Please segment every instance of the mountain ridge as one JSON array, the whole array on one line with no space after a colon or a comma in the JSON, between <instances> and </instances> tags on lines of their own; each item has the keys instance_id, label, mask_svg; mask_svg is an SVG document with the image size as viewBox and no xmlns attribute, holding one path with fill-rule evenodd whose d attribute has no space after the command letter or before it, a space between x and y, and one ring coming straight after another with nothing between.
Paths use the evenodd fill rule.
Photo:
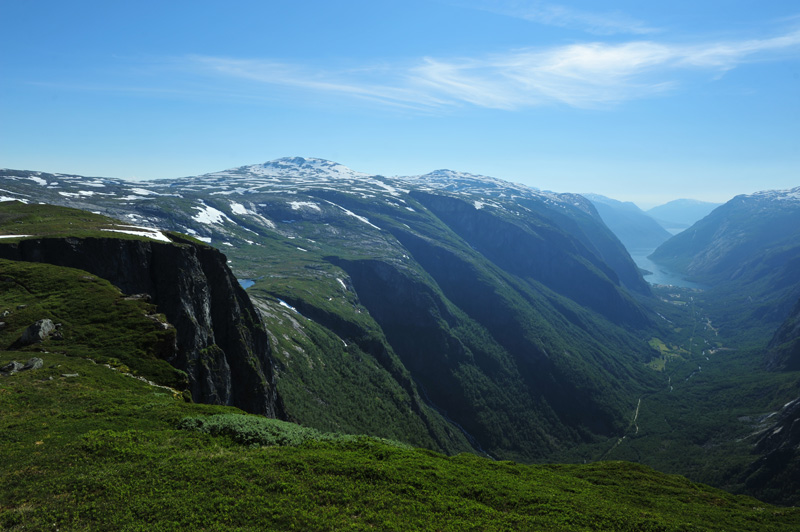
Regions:
<instances>
[{"instance_id":1,"label":"mountain ridge","mask_svg":"<svg viewBox=\"0 0 800 532\"><path fill-rule=\"evenodd\" d=\"M255 283L248 291L262 311L275 348L278 389L290 419L309 422L326 431L359 427L382 437L409 438L416 444L447 450L463 449L463 436L443 436L447 431L462 430L489 454L524 460L539 459L568 442L608 437L619 431L638 391L650 386L654 378L641 364L650 357L648 345L635 339L632 330L653 327L655 317L636 298L652 295L621 243L601 221L591 203L578 195L545 193L498 180L448 171L409 180L358 173L335 163L316 159L288 158L175 180L130 183L19 171L2 171L3 190L112 215L135 224L183 232L223 248L238 275ZM431 380L418 353L427 353L440 378L450 381L447 394ZM402 332L417 314L433 317L415 336ZM366 389L383 399L365 410L357 399ZM514 233L519 244L506 253L496 243ZM521 325L512 329L496 321L501 316ZM393 427L380 419L388 416L404 422ZM352 380L365 369L359 359L375 369ZM487 313L481 304L490 301L494 312ZM580 282L564 281L571 271ZM584 407L575 406L575 397L583 397ZM393 298L374 298L376 292Z\"/></svg>"}]
</instances>

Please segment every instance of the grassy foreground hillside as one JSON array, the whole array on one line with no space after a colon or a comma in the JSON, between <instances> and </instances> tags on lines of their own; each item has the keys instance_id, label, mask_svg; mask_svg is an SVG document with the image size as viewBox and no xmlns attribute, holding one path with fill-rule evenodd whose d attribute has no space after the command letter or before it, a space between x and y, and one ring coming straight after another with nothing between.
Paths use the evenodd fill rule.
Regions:
<instances>
[{"instance_id":1,"label":"grassy foreground hillside","mask_svg":"<svg viewBox=\"0 0 800 532\"><path fill-rule=\"evenodd\" d=\"M145 301L126 299L113 285L79 270L0 260L0 311L4 325L0 329L0 365L40 357L43 367L0 377L0 530L625 530L792 530L800 527L800 510L775 507L621 461L580 466L527 466L464 455L450 457L372 438L326 434L291 424L243 414L234 408L187 403L180 392L131 376L160 380L175 378L152 359L161 338L141 332L155 328L151 309ZM18 347L17 340L28 323L46 317L59 320L61 334L29 347ZM77 298L90 285L93 297Z\"/></svg>"},{"instance_id":2,"label":"grassy foreground hillside","mask_svg":"<svg viewBox=\"0 0 800 532\"><path fill-rule=\"evenodd\" d=\"M781 509L629 463L611 462L580 466L524 466L509 462L494 462L466 454L450 458L428 451L410 449L363 437L330 439L290 424L237 414L228 434L218 436L180 428L183 417L234 412L227 408L188 404L168 392L86 360L47 353L44 368L3 378L0 395L2 443L0 526L6 530L233 530L654 530L788 530L800 525L799 510ZM236 434L273 433L278 445L237 444ZM16 354L3 351L0 361L5 363Z\"/></svg>"}]
</instances>

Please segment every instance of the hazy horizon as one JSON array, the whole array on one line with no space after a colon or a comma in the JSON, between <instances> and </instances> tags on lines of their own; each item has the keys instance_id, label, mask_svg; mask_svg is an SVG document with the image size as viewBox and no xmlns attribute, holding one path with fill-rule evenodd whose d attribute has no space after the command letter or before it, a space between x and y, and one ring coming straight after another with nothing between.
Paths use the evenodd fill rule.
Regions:
<instances>
[{"instance_id":1,"label":"hazy horizon","mask_svg":"<svg viewBox=\"0 0 800 532\"><path fill-rule=\"evenodd\" d=\"M743 2L668 3L660 4L479 0L348 1L333 3L192 2L185 1L126 4L87 1L76 4L51 1L5 3L0 10L6 23L0 69L0 167L137 180L185 177L297 155L333 160L360 172L389 175L417 175L443 168L490 176L557 192L590 192L649 208L681 197L721 203L739 194L797 187L800 174L800 7L786 0L757 5Z\"/></svg>"}]
</instances>

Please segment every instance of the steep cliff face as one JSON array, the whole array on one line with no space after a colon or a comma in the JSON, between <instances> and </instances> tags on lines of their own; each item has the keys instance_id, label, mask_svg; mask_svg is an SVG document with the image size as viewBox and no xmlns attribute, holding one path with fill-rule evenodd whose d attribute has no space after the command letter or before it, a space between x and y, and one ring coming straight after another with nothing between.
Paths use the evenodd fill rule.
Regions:
<instances>
[{"instance_id":1,"label":"steep cliff face","mask_svg":"<svg viewBox=\"0 0 800 532\"><path fill-rule=\"evenodd\" d=\"M783 324L779 327L768 346L767 357L767 365L769 369L785 370L792 371L800 370L800 301L799 299L793 310Z\"/></svg>"},{"instance_id":2,"label":"steep cliff face","mask_svg":"<svg viewBox=\"0 0 800 532\"><path fill-rule=\"evenodd\" d=\"M188 373L193 400L209 403L234 405L248 411L279 418L282 413L274 382L268 339L258 314L227 266L225 256L215 249L191 243L162 243L153 241L107 238L69 238L36 238L0 245L0 257L13 260L45 263L81 269L108 280L127 294L146 293L177 330L177 349L169 363Z\"/></svg>"},{"instance_id":3,"label":"steep cliff face","mask_svg":"<svg viewBox=\"0 0 800 532\"><path fill-rule=\"evenodd\" d=\"M558 311L567 313L567 301L549 291L547 298L474 256L466 257L448 246L397 230L393 232L423 269L417 269L412 262L365 259L347 260L330 258L346 271L359 298L380 327L427 401L466 433L475 448L506 459L543 459L549 452L602 435L610 435L617 431L635 392L628 386L631 371L639 372L633 357L609 351L583 336L577 323L570 323ZM572 316L578 322L589 318L583 310Z\"/></svg>"},{"instance_id":4,"label":"steep cliff face","mask_svg":"<svg viewBox=\"0 0 800 532\"><path fill-rule=\"evenodd\" d=\"M614 323L641 326L648 322L644 312L621 288L618 275L608 264L588 250L580 241L542 217L530 215L523 221L504 220L495 215L478 210L465 201L444 196L415 192L411 195L423 204L475 249L501 268L523 279L532 279L565 296L599 313Z\"/></svg>"},{"instance_id":5,"label":"steep cliff face","mask_svg":"<svg viewBox=\"0 0 800 532\"><path fill-rule=\"evenodd\" d=\"M800 500L800 397L784 405L775 415L767 418L770 422L762 429L754 446L754 451L760 455L759 459L755 460L743 475L743 479L750 493L759 498L779 504L796 506Z\"/></svg>"}]
</instances>

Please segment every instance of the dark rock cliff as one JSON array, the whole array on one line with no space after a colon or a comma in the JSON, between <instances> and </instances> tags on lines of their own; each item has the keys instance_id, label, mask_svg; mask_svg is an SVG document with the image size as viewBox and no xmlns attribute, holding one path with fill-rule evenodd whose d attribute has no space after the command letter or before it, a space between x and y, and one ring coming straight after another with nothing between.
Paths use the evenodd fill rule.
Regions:
<instances>
[{"instance_id":1,"label":"dark rock cliff","mask_svg":"<svg viewBox=\"0 0 800 532\"><path fill-rule=\"evenodd\" d=\"M276 417L282 417L282 410L275 386L268 339L259 315L229 269L224 255L216 249L191 243L165 243L127 239L101 238L41 238L0 245L0 258L44 263L81 269L108 280L127 294L147 293L177 331L177 350L167 361L188 374L192 396L195 401L236 406L250 412Z\"/></svg>"},{"instance_id":2,"label":"dark rock cliff","mask_svg":"<svg viewBox=\"0 0 800 532\"><path fill-rule=\"evenodd\" d=\"M800 300L798 300L789 316L779 328L774 335L768 346L767 357L767 367L770 369L793 371L800 370Z\"/></svg>"}]
</instances>

